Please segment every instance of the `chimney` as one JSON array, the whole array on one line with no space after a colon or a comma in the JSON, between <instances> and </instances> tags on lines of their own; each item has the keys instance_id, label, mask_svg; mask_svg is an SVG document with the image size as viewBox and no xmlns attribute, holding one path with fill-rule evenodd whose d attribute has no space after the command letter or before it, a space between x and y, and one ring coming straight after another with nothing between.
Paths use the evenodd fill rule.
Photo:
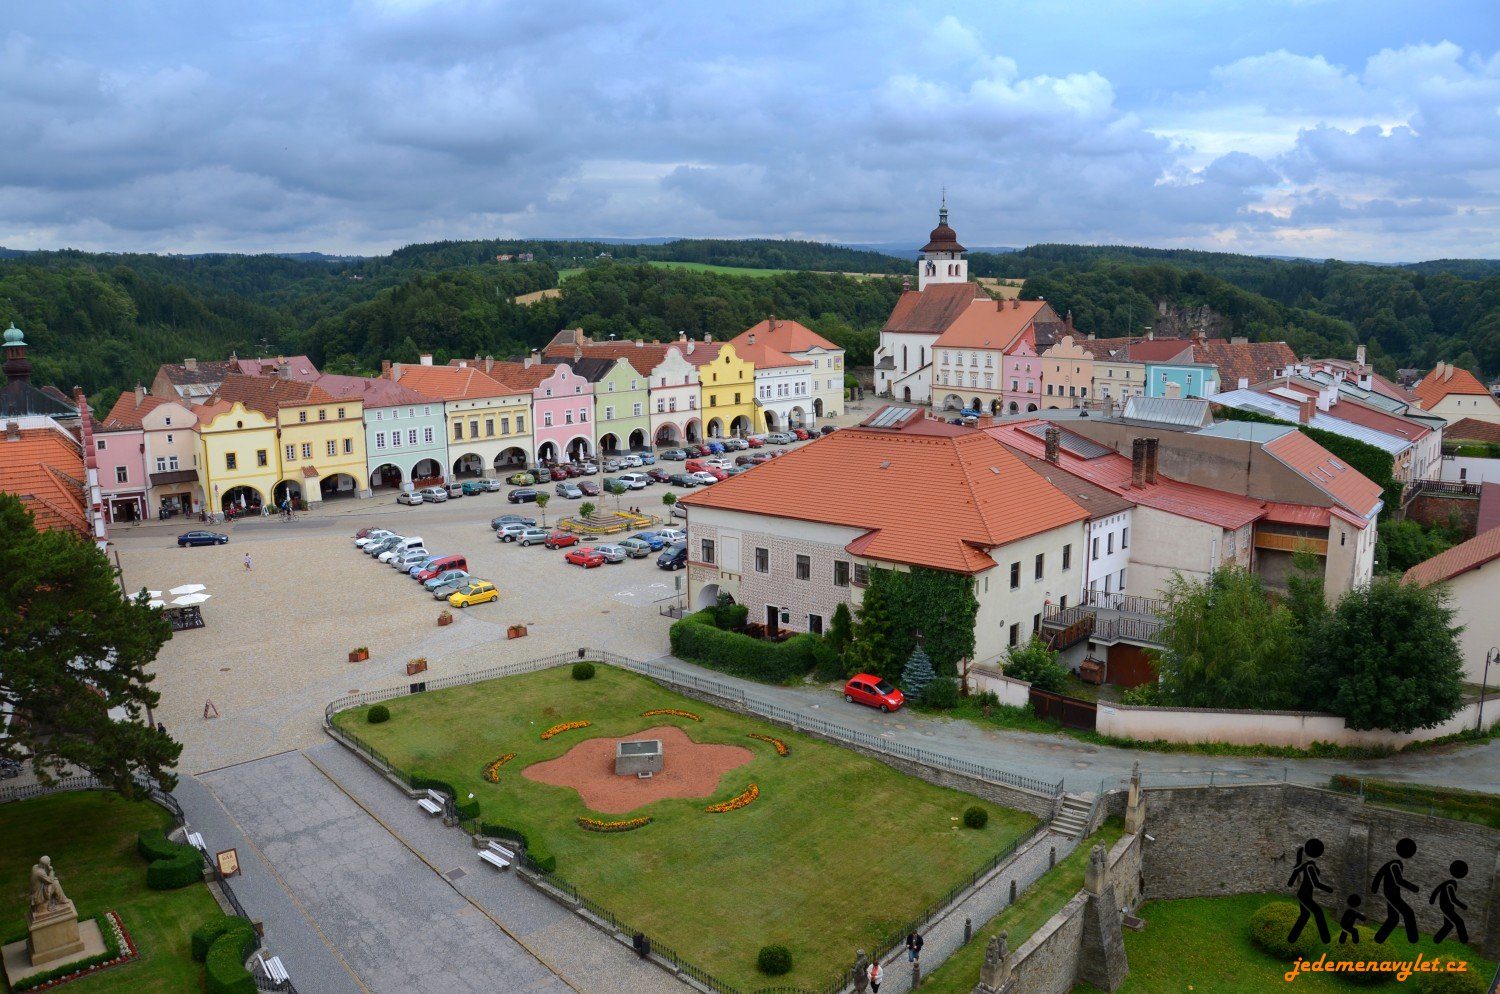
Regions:
<instances>
[{"instance_id":1,"label":"chimney","mask_svg":"<svg viewBox=\"0 0 1500 994\"><path fill-rule=\"evenodd\" d=\"M286 380L291 380L291 372L289 363L284 359L279 359L276 365L276 374L279 379Z\"/></svg>"},{"instance_id":2,"label":"chimney","mask_svg":"<svg viewBox=\"0 0 1500 994\"><path fill-rule=\"evenodd\" d=\"M1020 301L1019 298L1011 298L1011 309L1019 309L1020 305Z\"/></svg>"},{"instance_id":3,"label":"chimney","mask_svg":"<svg viewBox=\"0 0 1500 994\"><path fill-rule=\"evenodd\" d=\"M1248 336L1232 336L1230 339L1230 343L1236 345L1243 345L1248 344Z\"/></svg>"},{"instance_id":4,"label":"chimney","mask_svg":"<svg viewBox=\"0 0 1500 994\"><path fill-rule=\"evenodd\" d=\"M1146 439L1137 437L1132 440L1132 469L1131 486L1137 488L1145 486Z\"/></svg>"},{"instance_id":5,"label":"chimney","mask_svg":"<svg viewBox=\"0 0 1500 994\"><path fill-rule=\"evenodd\" d=\"M1146 332L1146 341L1154 341L1154 329L1148 328Z\"/></svg>"},{"instance_id":6,"label":"chimney","mask_svg":"<svg viewBox=\"0 0 1500 994\"><path fill-rule=\"evenodd\" d=\"M585 336L581 327L580 327L573 330L573 339L576 346L581 346L585 340Z\"/></svg>"},{"instance_id":7,"label":"chimney","mask_svg":"<svg viewBox=\"0 0 1500 994\"><path fill-rule=\"evenodd\" d=\"M1060 430L1054 425L1049 425L1045 432L1045 460L1055 465L1059 463L1060 437Z\"/></svg>"},{"instance_id":8,"label":"chimney","mask_svg":"<svg viewBox=\"0 0 1500 994\"><path fill-rule=\"evenodd\" d=\"M769 316L768 321L768 331L774 332L777 326L777 322L774 314Z\"/></svg>"},{"instance_id":9,"label":"chimney","mask_svg":"<svg viewBox=\"0 0 1500 994\"><path fill-rule=\"evenodd\" d=\"M143 402L146 395L145 388L138 382L135 388L136 406L139 407Z\"/></svg>"},{"instance_id":10,"label":"chimney","mask_svg":"<svg viewBox=\"0 0 1500 994\"><path fill-rule=\"evenodd\" d=\"M1317 397L1305 397L1300 401L1299 406L1298 417L1299 423L1305 425L1310 423L1317 409Z\"/></svg>"},{"instance_id":11,"label":"chimney","mask_svg":"<svg viewBox=\"0 0 1500 994\"><path fill-rule=\"evenodd\" d=\"M1144 481L1148 486L1157 483L1158 454L1159 438L1152 437L1145 440Z\"/></svg>"},{"instance_id":12,"label":"chimney","mask_svg":"<svg viewBox=\"0 0 1500 994\"><path fill-rule=\"evenodd\" d=\"M751 332L748 336L747 340L749 345L754 345L756 341L756 336L754 332Z\"/></svg>"},{"instance_id":13,"label":"chimney","mask_svg":"<svg viewBox=\"0 0 1500 994\"><path fill-rule=\"evenodd\" d=\"M1357 346L1356 353L1356 363L1361 366L1366 365L1366 347L1363 343Z\"/></svg>"},{"instance_id":14,"label":"chimney","mask_svg":"<svg viewBox=\"0 0 1500 994\"><path fill-rule=\"evenodd\" d=\"M487 375L492 372L494 364L494 359L490 356L486 356L484 360L485 366L485 372Z\"/></svg>"},{"instance_id":15,"label":"chimney","mask_svg":"<svg viewBox=\"0 0 1500 994\"><path fill-rule=\"evenodd\" d=\"M6 440L12 442L19 441L21 429L18 421L12 420L7 422L6 427Z\"/></svg>"},{"instance_id":16,"label":"chimney","mask_svg":"<svg viewBox=\"0 0 1500 994\"><path fill-rule=\"evenodd\" d=\"M579 362L583 357L583 352L580 346L575 345L574 354L574 359L575 363Z\"/></svg>"},{"instance_id":17,"label":"chimney","mask_svg":"<svg viewBox=\"0 0 1500 994\"><path fill-rule=\"evenodd\" d=\"M976 428L983 429L993 427L995 422L993 416L989 414L981 414L976 419Z\"/></svg>"},{"instance_id":18,"label":"chimney","mask_svg":"<svg viewBox=\"0 0 1500 994\"><path fill-rule=\"evenodd\" d=\"M429 353L423 353L419 355L419 364L425 366L433 366L433 355Z\"/></svg>"},{"instance_id":19,"label":"chimney","mask_svg":"<svg viewBox=\"0 0 1500 994\"><path fill-rule=\"evenodd\" d=\"M680 342L687 342L688 338L685 330L679 330L678 341Z\"/></svg>"},{"instance_id":20,"label":"chimney","mask_svg":"<svg viewBox=\"0 0 1500 994\"><path fill-rule=\"evenodd\" d=\"M705 332L702 339L705 342L711 342L712 338L711 333Z\"/></svg>"},{"instance_id":21,"label":"chimney","mask_svg":"<svg viewBox=\"0 0 1500 994\"><path fill-rule=\"evenodd\" d=\"M196 358L188 358L184 360L183 366L187 371L197 371L198 367Z\"/></svg>"},{"instance_id":22,"label":"chimney","mask_svg":"<svg viewBox=\"0 0 1500 994\"><path fill-rule=\"evenodd\" d=\"M533 359L532 355L527 355L522 359L523 369L529 369L533 363Z\"/></svg>"},{"instance_id":23,"label":"chimney","mask_svg":"<svg viewBox=\"0 0 1500 994\"><path fill-rule=\"evenodd\" d=\"M1071 309L1068 309L1065 316L1064 323L1067 333L1072 334L1074 330L1073 317ZM1088 337L1093 338L1092 334Z\"/></svg>"}]
</instances>

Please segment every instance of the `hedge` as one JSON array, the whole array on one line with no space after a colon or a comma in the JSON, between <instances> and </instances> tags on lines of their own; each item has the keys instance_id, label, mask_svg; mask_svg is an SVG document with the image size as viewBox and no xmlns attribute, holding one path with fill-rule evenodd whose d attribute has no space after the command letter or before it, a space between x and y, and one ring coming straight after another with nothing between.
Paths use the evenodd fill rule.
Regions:
<instances>
[{"instance_id":1,"label":"hedge","mask_svg":"<svg viewBox=\"0 0 1500 994\"><path fill-rule=\"evenodd\" d=\"M245 962L260 943L252 924L245 919L231 918L228 926L209 946L205 959L205 989L208 994L256 994L257 988L253 977L245 967Z\"/></svg>"},{"instance_id":2,"label":"hedge","mask_svg":"<svg viewBox=\"0 0 1500 994\"><path fill-rule=\"evenodd\" d=\"M220 914L197 927L190 935L190 947L192 958L198 962L204 962L213 943L232 927L238 919L224 914Z\"/></svg>"},{"instance_id":3,"label":"hedge","mask_svg":"<svg viewBox=\"0 0 1500 994\"><path fill-rule=\"evenodd\" d=\"M148 862L176 857L183 846L168 839L162 829L147 829L138 832L137 849L139 854Z\"/></svg>"},{"instance_id":4,"label":"hedge","mask_svg":"<svg viewBox=\"0 0 1500 994\"><path fill-rule=\"evenodd\" d=\"M516 841L521 845L529 859L545 872L552 873L556 871L556 857L544 847L531 841L525 832L508 825L492 822L481 822L478 827L479 833L486 836Z\"/></svg>"},{"instance_id":5,"label":"hedge","mask_svg":"<svg viewBox=\"0 0 1500 994\"><path fill-rule=\"evenodd\" d=\"M121 949L112 924L106 915L102 915L93 919L100 930L105 948L101 953L29 976L16 982L10 989L15 992L29 991L50 983L70 974L111 961L120 955ZM20 941L25 937L19 936L15 940Z\"/></svg>"},{"instance_id":6,"label":"hedge","mask_svg":"<svg viewBox=\"0 0 1500 994\"><path fill-rule=\"evenodd\" d=\"M413 788L419 790L435 789L452 796L455 816L459 821L467 821L478 817L480 813L480 806L477 799L467 799L460 802L459 797L467 797L467 794L461 794L450 784L443 780L412 773L410 780Z\"/></svg>"},{"instance_id":7,"label":"hedge","mask_svg":"<svg viewBox=\"0 0 1500 994\"><path fill-rule=\"evenodd\" d=\"M199 852L193 847L172 842L161 829L146 829L138 833L137 848L141 856L149 861L146 878L148 888L156 890L176 889L201 882L203 878L203 863Z\"/></svg>"},{"instance_id":8,"label":"hedge","mask_svg":"<svg viewBox=\"0 0 1500 994\"><path fill-rule=\"evenodd\" d=\"M782 683L804 676L816 665L820 637L803 632L781 643L760 640L737 632L726 631L714 626L714 609L706 609L684 617L671 626L670 642L673 653L679 658L733 675L770 683Z\"/></svg>"}]
</instances>

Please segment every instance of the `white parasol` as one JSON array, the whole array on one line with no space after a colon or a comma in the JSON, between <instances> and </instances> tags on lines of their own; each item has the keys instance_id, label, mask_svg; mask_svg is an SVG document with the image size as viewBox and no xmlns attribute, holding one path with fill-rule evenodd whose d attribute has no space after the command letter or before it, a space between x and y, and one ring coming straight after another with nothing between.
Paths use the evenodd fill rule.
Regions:
<instances>
[{"instance_id":1,"label":"white parasol","mask_svg":"<svg viewBox=\"0 0 1500 994\"><path fill-rule=\"evenodd\" d=\"M172 601L172 604L178 606L191 606L200 604L210 599L211 595L204 593L192 593L178 597Z\"/></svg>"},{"instance_id":2,"label":"white parasol","mask_svg":"<svg viewBox=\"0 0 1500 994\"><path fill-rule=\"evenodd\" d=\"M152 599L148 601L148 607L153 608L163 608L167 605L165 602L159 599Z\"/></svg>"},{"instance_id":3,"label":"white parasol","mask_svg":"<svg viewBox=\"0 0 1500 994\"><path fill-rule=\"evenodd\" d=\"M187 584L171 588L170 592L174 595L183 595L192 594L204 591L207 588L202 584ZM159 596L159 591L156 595Z\"/></svg>"}]
</instances>

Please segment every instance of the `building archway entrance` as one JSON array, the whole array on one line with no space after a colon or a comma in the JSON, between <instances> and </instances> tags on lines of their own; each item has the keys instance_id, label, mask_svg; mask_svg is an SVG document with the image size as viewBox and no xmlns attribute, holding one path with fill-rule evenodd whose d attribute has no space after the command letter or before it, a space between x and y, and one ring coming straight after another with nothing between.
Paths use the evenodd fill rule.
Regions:
<instances>
[{"instance_id":1,"label":"building archway entrance","mask_svg":"<svg viewBox=\"0 0 1500 994\"><path fill-rule=\"evenodd\" d=\"M388 489L399 489L403 481L403 476L400 468L392 464L386 463L376 468L370 475L370 490L377 491Z\"/></svg>"},{"instance_id":2,"label":"building archway entrance","mask_svg":"<svg viewBox=\"0 0 1500 994\"><path fill-rule=\"evenodd\" d=\"M329 500L356 497L359 491L358 482L352 475L341 473L334 473L321 479L319 483L321 498L325 500Z\"/></svg>"},{"instance_id":3,"label":"building archway entrance","mask_svg":"<svg viewBox=\"0 0 1500 994\"><path fill-rule=\"evenodd\" d=\"M707 429L707 436L710 438L719 438L723 436L724 427L721 418L713 418L708 422Z\"/></svg>"},{"instance_id":4,"label":"building archway entrance","mask_svg":"<svg viewBox=\"0 0 1500 994\"><path fill-rule=\"evenodd\" d=\"M278 510L284 501L290 500L294 507L301 507L303 503L303 490L300 482L293 480L285 480L278 483L273 490L273 502Z\"/></svg>"},{"instance_id":5,"label":"building archway entrance","mask_svg":"<svg viewBox=\"0 0 1500 994\"><path fill-rule=\"evenodd\" d=\"M903 402L910 403L912 398L911 393L911 388L908 386L903 388Z\"/></svg>"},{"instance_id":6,"label":"building archway entrance","mask_svg":"<svg viewBox=\"0 0 1500 994\"><path fill-rule=\"evenodd\" d=\"M568 443L568 454L571 460L576 461L589 456L592 452L591 445L588 439L581 437L576 437Z\"/></svg>"},{"instance_id":7,"label":"building archway entrance","mask_svg":"<svg viewBox=\"0 0 1500 994\"><path fill-rule=\"evenodd\" d=\"M946 411L961 411L964 405L962 398L956 395L950 394L945 397L942 408Z\"/></svg>"},{"instance_id":8,"label":"building archway entrance","mask_svg":"<svg viewBox=\"0 0 1500 994\"><path fill-rule=\"evenodd\" d=\"M503 473L513 469L525 468L527 461L527 455L523 449L514 446L505 449L495 457L494 468L497 473Z\"/></svg>"},{"instance_id":9,"label":"building archway entrance","mask_svg":"<svg viewBox=\"0 0 1500 994\"><path fill-rule=\"evenodd\" d=\"M414 486L423 486L440 481L442 476L442 467L435 459L427 458L420 461L413 467L411 481Z\"/></svg>"},{"instance_id":10,"label":"building archway entrance","mask_svg":"<svg viewBox=\"0 0 1500 994\"><path fill-rule=\"evenodd\" d=\"M669 423L658 426L655 435L655 443L657 447L670 447L678 444L678 431L675 425Z\"/></svg>"},{"instance_id":11,"label":"building archway entrance","mask_svg":"<svg viewBox=\"0 0 1500 994\"><path fill-rule=\"evenodd\" d=\"M743 415L738 415L733 418L730 425L730 433L735 436L742 437L751 433L752 426L749 418Z\"/></svg>"},{"instance_id":12,"label":"building archway entrance","mask_svg":"<svg viewBox=\"0 0 1500 994\"><path fill-rule=\"evenodd\" d=\"M778 416L775 411L768 409L764 411L764 418L767 432L777 432L781 430L780 428Z\"/></svg>"},{"instance_id":13,"label":"building archway entrance","mask_svg":"<svg viewBox=\"0 0 1500 994\"><path fill-rule=\"evenodd\" d=\"M821 419L824 415L824 405L821 398L816 398L813 403L813 413L816 418Z\"/></svg>"},{"instance_id":14,"label":"building archway entrance","mask_svg":"<svg viewBox=\"0 0 1500 994\"><path fill-rule=\"evenodd\" d=\"M613 455L619 452L619 441L617 436L613 433L607 433L599 438L599 446L601 454L606 455Z\"/></svg>"},{"instance_id":15,"label":"building archway entrance","mask_svg":"<svg viewBox=\"0 0 1500 994\"><path fill-rule=\"evenodd\" d=\"M694 600L696 611L717 606L721 589L719 585L711 582L700 587Z\"/></svg>"},{"instance_id":16,"label":"building archway entrance","mask_svg":"<svg viewBox=\"0 0 1500 994\"><path fill-rule=\"evenodd\" d=\"M632 450L644 450L648 448L647 439L647 433L641 429L634 429L629 436L629 448Z\"/></svg>"},{"instance_id":17,"label":"building archway entrance","mask_svg":"<svg viewBox=\"0 0 1500 994\"><path fill-rule=\"evenodd\" d=\"M255 488L247 485L239 485L230 488L221 495L220 502L220 512L226 512L232 509L237 513L254 512L259 513L265 497Z\"/></svg>"},{"instance_id":18,"label":"building archway entrance","mask_svg":"<svg viewBox=\"0 0 1500 994\"><path fill-rule=\"evenodd\" d=\"M547 441L537 448L537 459L539 464L555 463L557 461L558 449L556 444L551 441Z\"/></svg>"},{"instance_id":19,"label":"building archway entrance","mask_svg":"<svg viewBox=\"0 0 1500 994\"><path fill-rule=\"evenodd\" d=\"M483 474L485 466L484 460L478 455L473 453L468 453L455 460L453 466L453 474L454 478L477 477Z\"/></svg>"}]
</instances>

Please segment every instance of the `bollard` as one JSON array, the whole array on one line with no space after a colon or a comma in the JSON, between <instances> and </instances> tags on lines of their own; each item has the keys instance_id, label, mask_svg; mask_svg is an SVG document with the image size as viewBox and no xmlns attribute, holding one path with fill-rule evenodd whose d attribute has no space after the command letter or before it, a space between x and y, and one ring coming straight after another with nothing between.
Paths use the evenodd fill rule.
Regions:
<instances>
[{"instance_id":1,"label":"bollard","mask_svg":"<svg viewBox=\"0 0 1500 994\"><path fill-rule=\"evenodd\" d=\"M968 944L972 938L972 920L970 917L966 917L964 927L964 944ZM1012 888L1014 885L1014 881L1012 881Z\"/></svg>"},{"instance_id":2,"label":"bollard","mask_svg":"<svg viewBox=\"0 0 1500 994\"><path fill-rule=\"evenodd\" d=\"M921 971L920 962L912 962L912 974L911 987L913 990L919 987L921 983Z\"/></svg>"},{"instance_id":3,"label":"bollard","mask_svg":"<svg viewBox=\"0 0 1500 994\"><path fill-rule=\"evenodd\" d=\"M1014 904L1016 899L1017 891L1017 881L1013 878L1010 883L1009 894L1009 904Z\"/></svg>"},{"instance_id":4,"label":"bollard","mask_svg":"<svg viewBox=\"0 0 1500 994\"><path fill-rule=\"evenodd\" d=\"M1055 845L1050 847L1049 852L1049 869L1055 867L1056 859L1056 848Z\"/></svg>"}]
</instances>

